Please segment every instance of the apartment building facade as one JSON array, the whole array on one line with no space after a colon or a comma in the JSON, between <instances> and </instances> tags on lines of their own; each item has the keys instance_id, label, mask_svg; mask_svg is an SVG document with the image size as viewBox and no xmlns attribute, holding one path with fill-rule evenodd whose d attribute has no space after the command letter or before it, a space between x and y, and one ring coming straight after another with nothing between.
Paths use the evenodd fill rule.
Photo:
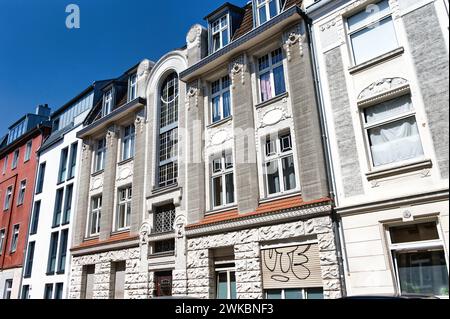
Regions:
<instances>
[{"instance_id":1,"label":"apartment building facade","mask_svg":"<svg viewBox=\"0 0 450 319\"><path fill-rule=\"evenodd\" d=\"M0 140L0 163L1 167L0 184L1 211L0 216L0 299L17 299L19 295L26 246L29 218L32 206L33 190L38 162L36 153L50 132L50 124L49 120L50 110L45 104L36 108L36 114L27 114L22 117L10 127L7 135Z\"/></svg>"},{"instance_id":2,"label":"apartment building facade","mask_svg":"<svg viewBox=\"0 0 450 319\"><path fill-rule=\"evenodd\" d=\"M413 293L432 294L448 298L449 229L448 202L448 166L449 74L448 1L413 0L385 0L378 1L305 1L307 14L311 19L317 71L321 89L322 111L325 117L336 196L336 209L341 221L341 233L344 257L343 261L347 295L383 293Z\"/></svg>"},{"instance_id":3,"label":"apartment building facade","mask_svg":"<svg viewBox=\"0 0 450 319\"><path fill-rule=\"evenodd\" d=\"M341 284L335 226L332 216L332 202L330 198L313 74L307 19L302 9L302 1L266 1L254 0L242 8L227 3L206 17L208 28L194 24L187 36L188 67L179 77L187 84L185 156L187 177L183 195L186 201L186 223L175 223L176 237L185 238L185 263L177 265L173 280L173 294L206 298L229 299L310 299L337 298L341 296Z\"/></svg>"},{"instance_id":4,"label":"apartment building facade","mask_svg":"<svg viewBox=\"0 0 450 319\"><path fill-rule=\"evenodd\" d=\"M72 235L72 227L77 206L77 198L79 167L81 156L81 140L77 138L77 132L83 128L83 123L87 115L100 98L100 89L105 82L97 81L52 114L50 120L52 124L52 133L38 150L38 171L29 230L26 256L20 298L25 299L66 299L68 295L68 290L70 267L70 247Z\"/></svg>"}]
</instances>

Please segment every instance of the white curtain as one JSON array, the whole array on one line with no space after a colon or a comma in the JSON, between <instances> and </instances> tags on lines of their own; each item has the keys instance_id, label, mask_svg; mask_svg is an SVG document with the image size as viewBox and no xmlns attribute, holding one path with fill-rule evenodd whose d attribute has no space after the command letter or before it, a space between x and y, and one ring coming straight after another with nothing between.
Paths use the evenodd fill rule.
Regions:
<instances>
[{"instance_id":1,"label":"white curtain","mask_svg":"<svg viewBox=\"0 0 450 319\"><path fill-rule=\"evenodd\" d=\"M423 155L424 154L416 121L414 117L405 119L369 130L369 135L371 143L371 148L374 166L378 166L415 158Z\"/></svg>"}]
</instances>

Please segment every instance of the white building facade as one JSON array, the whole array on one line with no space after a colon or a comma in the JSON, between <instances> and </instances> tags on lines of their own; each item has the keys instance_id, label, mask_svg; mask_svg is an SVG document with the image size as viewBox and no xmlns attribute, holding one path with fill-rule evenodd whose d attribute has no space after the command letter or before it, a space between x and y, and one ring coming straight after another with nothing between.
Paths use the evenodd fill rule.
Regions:
<instances>
[{"instance_id":1,"label":"white building facade","mask_svg":"<svg viewBox=\"0 0 450 319\"><path fill-rule=\"evenodd\" d=\"M384 0L380 1L307 1L305 5L308 16L312 19L313 38L317 76L321 91L321 109L328 136L328 151L332 167L336 209L340 219L340 234L343 245L343 262L347 295L358 295L382 293L395 294L420 293L448 298L449 230L448 201L448 139L449 101L448 0Z\"/></svg>"}]
</instances>

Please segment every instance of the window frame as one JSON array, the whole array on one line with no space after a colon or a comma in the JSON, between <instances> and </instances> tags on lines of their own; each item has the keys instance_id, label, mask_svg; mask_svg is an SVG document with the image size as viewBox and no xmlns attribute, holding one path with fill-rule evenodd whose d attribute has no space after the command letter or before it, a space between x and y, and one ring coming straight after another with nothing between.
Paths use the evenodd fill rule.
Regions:
<instances>
[{"instance_id":1,"label":"window frame","mask_svg":"<svg viewBox=\"0 0 450 319\"><path fill-rule=\"evenodd\" d=\"M297 290L301 291L302 299L299 300L312 300L308 298L309 291L307 290L316 289L322 289L323 291L323 287L308 287L306 288L288 288L272 289L268 289L264 290L264 299L269 300L274 300L268 298L269 291L276 291L280 290L281 292L281 300L287 300L286 297L286 291L289 290Z\"/></svg>"},{"instance_id":2,"label":"window frame","mask_svg":"<svg viewBox=\"0 0 450 319\"><path fill-rule=\"evenodd\" d=\"M13 160L11 164L11 169L13 170L17 168L19 160L20 154L20 149L17 149L14 151Z\"/></svg>"},{"instance_id":3,"label":"window frame","mask_svg":"<svg viewBox=\"0 0 450 319\"><path fill-rule=\"evenodd\" d=\"M12 185L8 187L5 193L3 209L4 211L8 211L11 207L11 202L13 195L13 187Z\"/></svg>"},{"instance_id":4,"label":"window frame","mask_svg":"<svg viewBox=\"0 0 450 319\"><path fill-rule=\"evenodd\" d=\"M210 38L211 48L211 52L209 53L213 53L218 51L230 43L231 42L230 21L231 23L230 14L227 12L222 15L210 23L210 30L211 34ZM218 48L214 48L214 37L219 34L219 40L220 44ZM225 44L223 36L224 31L227 31L228 37ZM226 22L226 26L222 26L222 22L225 18ZM215 28L216 23L218 25L218 29L216 31Z\"/></svg>"},{"instance_id":5,"label":"window frame","mask_svg":"<svg viewBox=\"0 0 450 319\"><path fill-rule=\"evenodd\" d=\"M57 189L55 195L54 210L52 224L52 228L55 228L61 226L63 212L64 206L64 199L65 191L64 187L60 187L62 188Z\"/></svg>"},{"instance_id":6,"label":"window frame","mask_svg":"<svg viewBox=\"0 0 450 319\"><path fill-rule=\"evenodd\" d=\"M59 184L63 183L66 179L68 174L68 169L69 151L69 147L66 147L62 149L60 155L60 163L58 173L58 184Z\"/></svg>"},{"instance_id":7,"label":"window frame","mask_svg":"<svg viewBox=\"0 0 450 319\"><path fill-rule=\"evenodd\" d=\"M17 199L17 206L20 206L24 204L26 192L27 184L27 180L25 179L21 181L19 187L19 193Z\"/></svg>"},{"instance_id":8,"label":"window frame","mask_svg":"<svg viewBox=\"0 0 450 319\"><path fill-rule=\"evenodd\" d=\"M48 255L48 259L46 273L48 275L55 275L57 267L58 253L59 243L60 239L60 235L59 231L55 231L57 232L52 232L50 235L50 239Z\"/></svg>"},{"instance_id":9,"label":"window frame","mask_svg":"<svg viewBox=\"0 0 450 319\"><path fill-rule=\"evenodd\" d=\"M0 256L4 255L3 254L3 250L4 251L3 247L5 243L6 235L6 229L4 228L2 229L0 229Z\"/></svg>"},{"instance_id":10,"label":"window frame","mask_svg":"<svg viewBox=\"0 0 450 319\"><path fill-rule=\"evenodd\" d=\"M377 103L366 106L360 108L360 113L362 124L364 137L366 148L366 152L368 155L369 165L370 171L388 169L386 168L400 166L407 163L420 161L418 160L425 158L425 150L421 133L420 127L417 120L417 111L412 100L412 96L409 92L408 94L386 99ZM424 153L421 157L417 157L399 161L380 165L376 166L374 164L374 159L371 147L371 142L369 132L370 130L390 124L404 120L409 119L413 117L416 123L419 135L420 142ZM376 121L370 124L367 123L365 111L372 107L398 99L405 97L405 96L409 96L411 101L412 108L410 111L403 113L399 115L391 116L385 119Z\"/></svg>"},{"instance_id":11,"label":"window frame","mask_svg":"<svg viewBox=\"0 0 450 319\"><path fill-rule=\"evenodd\" d=\"M41 206L41 200L38 200L34 202L32 219L31 218L30 231L30 235L34 235L37 234L39 222Z\"/></svg>"},{"instance_id":12,"label":"window frame","mask_svg":"<svg viewBox=\"0 0 450 319\"><path fill-rule=\"evenodd\" d=\"M20 224L15 224L13 227L13 232L11 237L10 252L11 254L16 252L18 244L20 232Z\"/></svg>"},{"instance_id":13,"label":"window frame","mask_svg":"<svg viewBox=\"0 0 450 319\"><path fill-rule=\"evenodd\" d=\"M103 201L103 196L101 195L96 195L98 196L93 196L91 199L91 205L88 217L88 222L87 224L88 228L87 230L88 238L98 236L100 233L100 224L101 216ZM94 234L92 231L92 227L94 220L94 215L95 217L95 229L97 230ZM97 206L94 205L97 204Z\"/></svg>"},{"instance_id":14,"label":"window frame","mask_svg":"<svg viewBox=\"0 0 450 319\"><path fill-rule=\"evenodd\" d=\"M6 155L4 158L4 160L2 170L2 174L5 175L7 170L8 166L9 155Z\"/></svg>"},{"instance_id":15,"label":"window frame","mask_svg":"<svg viewBox=\"0 0 450 319\"><path fill-rule=\"evenodd\" d=\"M231 278L232 273L234 273L235 279L235 284L237 284L236 269L236 267L227 267L225 266L221 267L220 264L216 264L215 267L214 271L216 278L216 298L218 298L219 292L219 281L220 279L219 274L227 273L227 299L225 300L234 300L236 299L232 299ZM235 292L237 299L237 288ZM230 264L231 263L230 262L226 262L226 264ZM231 262L232 263L235 263L233 262L235 261Z\"/></svg>"},{"instance_id":16,"label":"window frame","mask_svg":"<svg viewBox=\"0 0 450 319\"><path fill-rule=\"evenodd\" d=\"M256 26L260 26L266 23L278 15L283 11L285 3L285 0L282 4L282 1L278 0L263 0L260 2L259 0L255 0L256 22ZM272 17L271 18L270 7L270 3L271 1L275 1L276 5L277 13ZM265 7L266 21L262 22L261 23L260 8Z\"/></svg>"},{"instance_id":17,"label":"window frame","mask_svg":"<svg viewBox=\"0 0 450 319\"><path fill-rule=\"evenodd\" d=\"M73 184L70 184L65 187L64 194L64 199L62 213L62 218L61 223L62 225L66 225L70 223L70 219L72 214L72 207L74 188Z\"/></svg>"},{"instance_id":18,"label":"window frame","mask_svg":"<svg viewBox=\"0 0 450 319\"><path fill-rule=\"evenodd\" d=\"M35 241L31 241L28 245L26 260L24 268L24 278L30 278L32 275L33 266L35 250L35 246L36 242Z\"/></svg>"},{"instance_id":19,"label":"window frame","mask_svg":"<svg viewBox=\"0 0 450 319\"><path fill-rule=\"evenodd\" d=\"M134 158L135 154L136 131L136 130L135 126L133 123L131 124L123 127L122 132L121 155L121 159L122 161L126 161L131 159ZM129 132L127 135L127 130L129 130Z\"/></svg>"},{"instance_id":20,"label":"window frame","mask_svg":"<svg viewBox=\"0 0 450 319\"><path fill-rule=\"evenodd\" d=\"M119 232L120 231L124 231L129 230L131 226L132 208L132 201L133 189L132 185L130 185L119 188L117 194L117 207L116 212L114 229ZM124 207L124 216L121 216L121 207ZM123 191L125 195L125 198L121 198ZM120 227L122 220L124 226ZM128 213L129 210L129 215Z\"/></svg>"},{"instance_id":21,"label":"window frame","mask_svg":"<svg viewBox=\"0 0 450 319\"><path fill-rule=\"evenodd\" d=\"M298 180L298 169L295 157L294 147L292 137L292 132L288 131L283 131L279 133L278 132L276 142L271 139L271 135L266 135L263 139L264 143L263 156L263 162L264 182L265 186L266 198L277 197L281 195L289 194L294 193L300 190L300 184ZM283 160L291 157L294 165L295 183L296 184L294 188L290 190L286 190L284 185L283 164ZM269 188L268 173L268 164L277 161L279 184L279 192L270 194ZM288 136L290 137L291 148L283 152L282 139ZM273 145L275 142L275 152L270 155L267 155L267 144Z\"/></svg>"},{"instance_id":22,"label":"window frame","mask_svg":"<svg viewBox=\"0 0 450 319\"><path fill-rule=\"evenodd\" d=\"M232 150L222 151L219 158L219 155L211 156L210 165L210 181L211 199L210 203L213 210L221 209L227 207L234 206L236 203L236 198L235 175L234 169L235 167L235 162ZM221 205L217 206L215 204L216 195L215 192L214 181L219 178L221 179L222 188L222 192ZM228 175L232 175L233 183L233 200L231 203L227 203L227 190L226 179ZM220 160L220 167L217 171L215 166L218 160ZM231 160L232 165L227 167L227 164L229 164L228 157L231 156Z\"/></svg>"},{"instance_id":23,"label":"window frame","mask_svg":"<svg viewBox=\"0 0 450 319\"><path fill-rule=\"evenodd\" d=\"M113 88L111 88L104 92L103 97L102 112L101 116L104 117L110 114L113 110L113 101L114 99Z\"/></svg>"},{"instance_id":24,"label":"window frame","mask_svg":"<svg viewBox=\"0 0 450 319\"><path fill-rule=\"evenodd\" d=\"M232 109L232 102L231 79L228 75L224 75L226 76L221 77L215 81L211 82L210 87L211 92L210 97L210 124L214 124L232 117L233 113ZM225 107L224 100L224 96L227 92L229 95L229 115L225 117L224 114ZM217 120L214 119L215 112L214 111L214 99L219 97L219 119ZM217 81L219 84L219 89L217 92L213 92L213 86ZM224 85L226 78L228 82L228 86L225 87Z\"/></svg>"},{"instance_id":25,"label":"window frame","mask_svg":"<svg viewBox=\"0 0 450 319\"><path fill-rule=\"evenodd\" d=\"M94 174L103 171L105 167L106 156L107 146L107 141L106 136L102 138L97 140L96 143L95 151L94 164ZM101 163L100 165L99 167L99 163Z\"/></svg>"},{"instance_id":26,"label":"window frame","mask_svg":"<svg viewBox=\"0 0 450 319\"><path fill-rule=\"evenodd\" d=\"M138 88L138 78L137 73L134 73L130 75L128 79L128 102L130 102L136 99L138 96L137 92ZM134 95L133 93L134 91Z\"/></svg>"},{"instance_id":27,"label":"window frame","mask_svg":"<svg viewBox=\"0 0 450 319\"><path fill-rule=\"evenodd\" d=\"M67 165L67 179L65 180L69 180L75 177L76 166L77 162L78 150L78 142L74 142L76 143L71 144L70 148L70 152L69 161Z\"/></svg>"},{"instance_id":28,"label":"window frame","mask_svg":"<svg viewBox=\"0 0 450 319\"><path fill-rule=\"evenodd\" d=\"M166 205L158 207L154 210L153 217L153 233L158 234L164 234L174 232L174 224L176 217L176 210L175 206L171 205ZM161 227L157 227L159 215L161 220Z\"/></svg>"},{"instance_id":29,"label":"window frame","mask_svg":"<svg viewBox=\"0 0 450 319\"><path fill-rule=\"evenodd\" d=\"M364 11L368 12L367 11L367 7L370 5L376 5L381 2L386 1L385 0L381 0L374 3L370 3L366 5L364 9L362 8L358 11L352 14L345 17L345 30L347 39L349 54L351 61L352 65L355 66L365 63L373 59L377 58L377 56L371 59L362 62L356 63L356 59L352 40L352 36L366 29L370 29L370 27L387 19L391 18L393 25L394 29L395 37L397 41L397 48L399 45L399 37L396 30L393 15L392 9L390 5L388 0L386 0L388 5L389 7L389 12L379 17L374 17L370 18L368 22L354 30L350 31L350 28L348 20L352 17ZM382 54L388 53L388 51Z\"/></svg>"},{"instance_id":30,"label":"window frame","mask_svg":"<svg viewBox=\"0 0 450 319\"><path fill-rule=\"evenodd\" d=\"M44 162L39 165L38 179L37 180L35 194L40 194L42 193L45 179L46 163L47 162Z\"/></svg>"},{"instance_id":31,"label":"window frame","mask_svg":"<svg viewBox=\"0 0 450 319\"><path fill-rule=\"evenodd\" d=\"M282 48L280 47L278 48L258 57L257 62L256 70L258 86L258 98L260 103L264 103L284 94L288 91L287 89L286 72L284 63L285 59L285 55ZM262 95L261 82L261 76L269 73L271 89L271 97L264 100ZM283 80L284 92L277 95L276 93L275 82L274 70L282 66L283 74ZM273 63L273 58L272 54L280 49L282 58L280 62ZM261 70L259 65L260 63L260 59L268 57L269 66Z\"/></svg>"},{"instance_id":32,"label":"window frame","mask_svg":"<svg viewBox=\"0 0 450 319\"><path fill-rule=\"evenodd\" d=\"M69 229L68 228L61 230L61 231L59 235L58 246L58 251L55 269L56 270L56 274L64 274L66 269L67 257L67 251L69 239Z\"/></svg>"},{"instance_id":33,"label":"window frame","mask_svg":"<svg viewBox=\"0 0 450 319\"><path fill-rule=\"evenodd\" d=\"M5 282L4 290L3 295L3 299L8 300L10 300L11 299L13 283L13 279L6 279Z\"/></svg>"},{"instance_id":34,"label":"window frame","mask_svg":"<svg viewBox=\"0 0 450 319\"><path fill-rule=\"evenodd\" d=\"M32 139L31 141L28 141L26 145L26 149L24 158L24 162L28 162L31 158L32 149L33 143Z\"/></svg>"}]
</instances>

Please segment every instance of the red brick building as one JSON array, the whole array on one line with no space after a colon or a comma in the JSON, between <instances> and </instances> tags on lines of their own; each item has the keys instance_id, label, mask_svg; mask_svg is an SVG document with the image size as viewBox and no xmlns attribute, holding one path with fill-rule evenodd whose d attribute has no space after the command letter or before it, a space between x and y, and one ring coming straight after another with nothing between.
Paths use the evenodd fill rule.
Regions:
<instances>
[{"instance_id":1,"label":"red brick building","mask_svg":"<svg viewBox=\"0 0 450 319\"><path fill-rule=\"evenodd\" d=\"M37 176L37 151L51 131L49 119L50 110L47 105L38 107L35 114L27 114L10 126L8 134L0 139L0 299L18 299L23 264L30 218L33 206L33 197L35 186L35 180Z\"/></svg>"}]
</instances>

